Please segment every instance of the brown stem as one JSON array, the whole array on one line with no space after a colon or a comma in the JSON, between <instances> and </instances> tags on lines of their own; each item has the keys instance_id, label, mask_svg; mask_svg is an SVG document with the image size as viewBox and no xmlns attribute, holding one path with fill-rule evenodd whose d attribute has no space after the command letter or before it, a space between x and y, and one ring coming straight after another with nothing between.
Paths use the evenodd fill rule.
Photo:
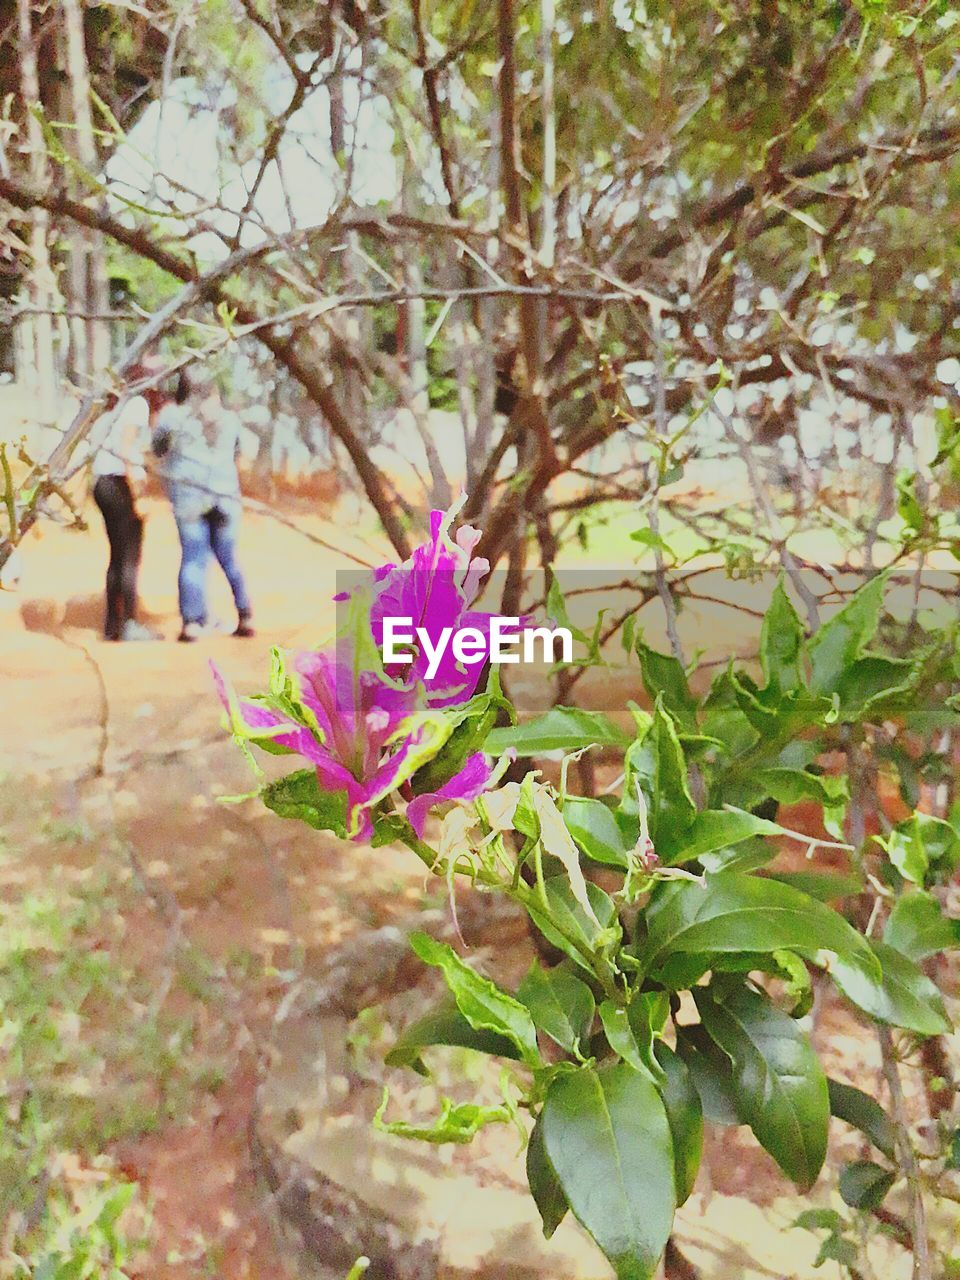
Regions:
<instances>
[{"instance_id":1,"label":"brown stem","mask_svg":"<svg viewBox=\"0 0 960 1280\"><path fill-rule=\"evenodd\" d=\"M895 1125L900 1168L908 1186L913 1244L913 1261L912 1280L932 1280L931 1259L925 1207L917 1162L909 1131L909 1126L900 1076L889 1029L881 1026L877 1031L881 1052L884 1076L890 1093L892 1118Z\"/></svg>"}]
</instances>

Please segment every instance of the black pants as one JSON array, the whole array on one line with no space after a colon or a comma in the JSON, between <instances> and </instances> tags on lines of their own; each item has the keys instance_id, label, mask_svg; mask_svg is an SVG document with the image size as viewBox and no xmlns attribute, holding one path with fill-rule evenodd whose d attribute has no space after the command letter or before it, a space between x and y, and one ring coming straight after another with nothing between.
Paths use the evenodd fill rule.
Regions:
<instances>
[{"instance_id":1,"label":"black pants","mask_svg":"<svg viewBox=\"0 0 960 1280\"><path fill-rule=\"evenodd\" d=\"M103 476L97 479L93 493L94 499L103 516L110 547L110 557L106 578L106 606L105 637L110 640L120 640L124 620L135 619L137 608L137 583L142 544L143 523L136 511L129 484L125 476Z\"/></svg>"}]
</instances>

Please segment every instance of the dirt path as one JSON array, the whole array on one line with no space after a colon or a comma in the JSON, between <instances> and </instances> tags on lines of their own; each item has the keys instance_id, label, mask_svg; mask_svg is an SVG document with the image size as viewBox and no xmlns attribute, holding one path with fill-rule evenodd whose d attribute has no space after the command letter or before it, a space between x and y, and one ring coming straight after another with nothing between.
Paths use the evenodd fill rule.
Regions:
<instances>
[{"instance_id":1,"label":"dirt path","mask_svg":"<svg viewBox=\"0 0 960 1280\"><path fill-rule=\"evenodd\" d=\"M196 645L176 645L176 534L169 513L157 502L149 503L141 586L145 617L168 638L164 644L110 645L100 638L102 576L107 552L95 509L87 534L46 526L25 545L20 590L0 595L0 678L4 731L0 736L0 826L13 855L0 869L0 899L23 895L96 871L124 884L124 959L162 977L174 951L194 947L206 966L229 975L211 998L195 1053L228 1040L225 1082L212 1094L198 1094L181 1115L150 1136L122 1139L112 1150L121 1172L138 1180L152 1208L154 1245L142 1268L154 1280L180 1280L211 1264L223 1279L273 1280L285 1274L263 1195L251 1173L246 1131L262 1039L289 974L359 925L390 920L421 895L421 882L403 856L382 850L373 864L365 852L265 814L252 803L231 808L215 802L216 795L249 791L254 780L223 728L207 665L212 657L244 688L263 683L270 644L318 644L331 629L337 569L357 567L347 555L337 556L267 516L247 516L240 550L256 606L258 638L242 642L226 636ZM385 557L334 522L297 515L306 531L376 562ZM232 616L223 582L215 583L214 604L226 619ZM179 978L171 983L170 1001L182 1001Z\"/></svg>"}]
</instances>

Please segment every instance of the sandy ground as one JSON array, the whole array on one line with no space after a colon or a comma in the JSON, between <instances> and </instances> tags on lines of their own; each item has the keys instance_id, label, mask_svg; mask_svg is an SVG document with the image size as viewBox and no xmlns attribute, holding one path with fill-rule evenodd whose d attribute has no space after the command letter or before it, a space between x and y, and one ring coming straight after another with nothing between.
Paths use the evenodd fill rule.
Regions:
<instances>
[{"instance_id":1,"label":"sandy ground","mask_svg":"<svg viewBox=\"0 0 960 1280\"><path fill-rule=\"evenodd\" d=\"M171 926L163 907L178 913L177 926L216 963L238 953L255 957L260 967L283 972L363 923L390 919L422 894L406 858L386 849L357 876L357 860L366 853L264 813L254 804L231 808L215 802L216 794L247 792L255 781L224 730L207 663L212 657L245 689L263 685L270 644L317 644L331 628L337 568L357 567L347 554L338 556L270 517L251 515L245 521L240 552L256 607L258 636L244 641L225 636L197 645L176 644L176 529L163 503L146 503L147 523L141 581L144 617L167 637L165 643L107 644L100 636L106 544L95 508L86 534L46 524L24 544L20 590L0 594L0 780L4 833L16 856L0 867L0 894L44 886L72 870L81 875L107 857L119 877L130 878L132 863L143 872L155 894L140 894L125 927L145 958L165 953ZM182 1122L144 1140L122 1142L115 1154L123 1171L139 1180L153 1208L156 1248L143 1272L159 1279L197 1275L198 1239L213 1244L221 1277L281 1277L284 1272L249 1164L247 1133L259 1044L282 984L276 979L231 992L238 1028L232 1073L224 1086ZM341 522L295 514L301 529L374 563L385 557L352 534L347 509ZM212 600L224 619L233 620L224 582L215 582ZM42 833L53 828L67 832L51 842ZM78 824L89 832L85 839L68 834Z\"/></svg>"}]
</instances>

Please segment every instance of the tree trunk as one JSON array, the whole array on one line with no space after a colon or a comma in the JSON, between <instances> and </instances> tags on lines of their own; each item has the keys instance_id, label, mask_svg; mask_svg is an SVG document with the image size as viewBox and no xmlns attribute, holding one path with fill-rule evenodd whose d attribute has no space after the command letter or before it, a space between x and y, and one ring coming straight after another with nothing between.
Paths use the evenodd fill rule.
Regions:
<instances>
[{"instance_id":1,"label":"tree trunk","mask_svg":"<svg viewBox=\"0 0 960 1280\"><path fill-rule=\"evenodd\" d=\"M104 318L109 308L109 295L103 237L97 230L77 227L72 234L70 256L71 308L79 314L72 321L74 374L87 386L110 362L110 336L108 323ZM100 164L93 127L89 71L86 51L82 0L62 0L66 59L68 73L70 117L74 126L67 134L68 143L81 169L88 175L98 176Z\"/></svg>"},{"instance_id":2,"label":"tree trunk","mask_svg":"<svg viewBox=\"0 0 960 1280\"><path fill-rule=\"evenodd\" d=\"M25 326L20 353L25 357L24 380L36 398L38 421L49 426L56 421L58 410L58 378L53 317L56 289L49 248L50 215L38 206L28 213L29 229L30 264L25 274L25 297L36 313ZM29 167L31 182L37 189L43 185L46 175L46 153L42 129L31 109L40 104L40 86L36 46L33 28L31 0L17 0L18 37L20 57L20 83L29 153Z\"/></svg>"}]
</instances>

